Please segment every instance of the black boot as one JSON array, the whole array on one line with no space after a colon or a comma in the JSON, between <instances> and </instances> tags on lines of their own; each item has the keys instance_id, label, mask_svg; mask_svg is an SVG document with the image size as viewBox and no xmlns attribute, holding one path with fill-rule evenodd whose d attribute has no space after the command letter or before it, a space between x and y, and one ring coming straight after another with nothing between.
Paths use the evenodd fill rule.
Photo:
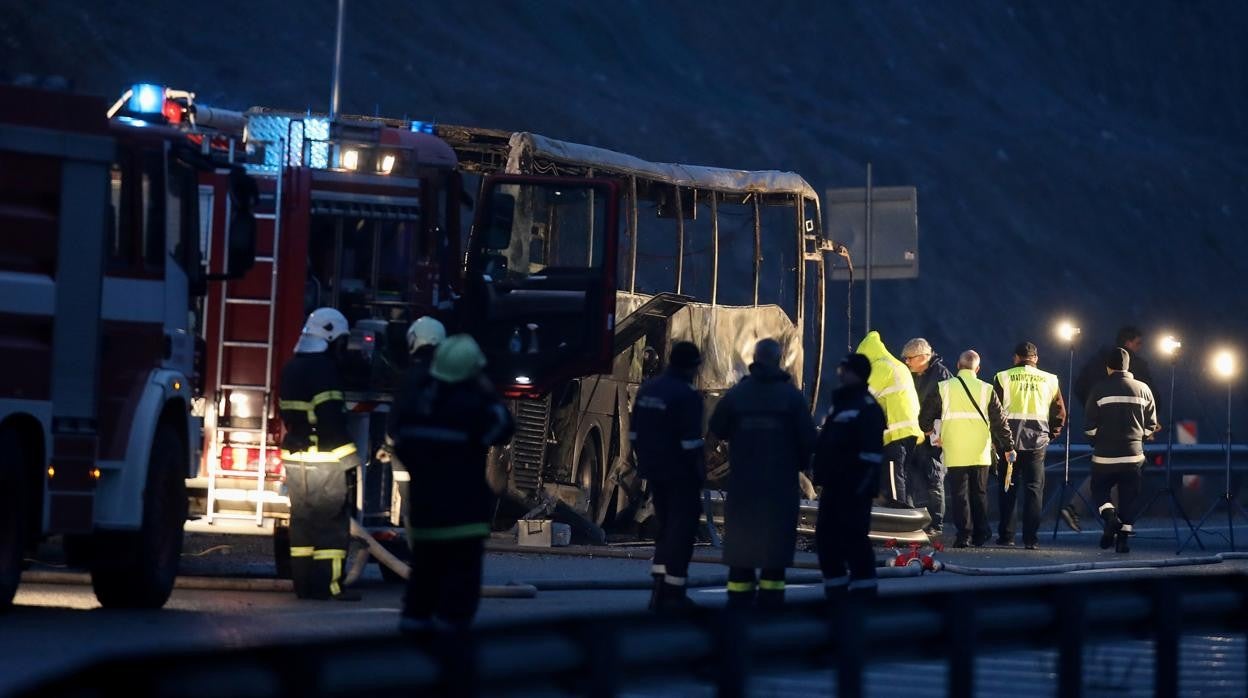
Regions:
<instances>
[{"instance_id":1,"label":"black boot","mask_svg":"<svg viewBox=\"0 0 1248 698\"><path fill-rule=\"evenodd\" d=\"M1122 524L1115 537L1115 552L1122 554L1130 553L1129 538L1133 533L1133 527L1129 524Z\"/></svg>"},{"instance_id":2,"label":"black boot","mask_svg":"<svg viewBox=\"0 0 1248 698\"><path fill-rule=\"evenodd\" d=\"M660 610L660 605L662 590L664 583L664 575L660 574L652 574L653 583L651 596L648 605L648 610L652 611L656 611Z\"/></svg>"},{"instance_id":3,"label":"black boot","mask_svg":"<svg viewBox=\"0 0 1248 698\"><path fill-rule=\"evenodd\" d=\"M659 612L678 612L696 607L695 603L687 596L686 586L670 584L665 581L660 587L658 608Z\"/></svg>"},{"instance_id":4,"label":"black boot","mask_svg":"<svg viewBox=\"0 0 1248 698\"><path fill-rule=\"evenodd\" d=\"M1080 518L1073 506L1068 504L1059 510L1059 514L1062 520L1075 532L1082 532Z\"/></svg>"},{"instance_id":5,"label":"black boot","mask_svg":"<svg viewBox=\"0 0 1248 698\"><path fill-rule=\"evenodd\" d=\"M1105 524L1102 536L1100 540L1100 547L1103 549L1108 549L1115 544L1115 538L1120 529L1121 524L1117 516L1115 508L1111 507L1106 507L1100 512L1104 520Z\"/></svg>"},{"instance_id":6,"label":"black boot","mask_svg":"<svg viewBox=\"0 0 1248 698\"><path fill-rule=\"evenodd\" d=\"M735 591L729 590L727 596L727 607L734 610L745 610L751 608L755 601L755 593L753 590L747 591Z\"/></svg>"},{"instance_id":7,"label":"black boot","mask_svg":"<svg viewBox=\"0 0 1248 698\"><path fill-rule=\"evenodd\" d=\"M764 610L776 610L782 608L784 604L785 591L782 587L778 589L760 589L757 596L757 604L759 609Z\"/></svg>"}]
</instances>

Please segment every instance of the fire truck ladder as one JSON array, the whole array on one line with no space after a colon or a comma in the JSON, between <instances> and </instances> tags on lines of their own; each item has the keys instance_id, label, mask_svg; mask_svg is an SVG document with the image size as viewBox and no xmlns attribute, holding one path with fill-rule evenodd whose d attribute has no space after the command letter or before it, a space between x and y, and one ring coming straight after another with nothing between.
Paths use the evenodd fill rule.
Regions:
<instances>
[{"instance_id":1,"label":"fire truck ladder","mask_svg":"<svg viewBox=\"0 0 1248 698\"><path fill-rule=\"evenodd\" d=\"M278 257L282 203L282 176L280 169L277 178L273 213L255 213L256 220L273 220L273 239L271 256L256 256L256 263L271 265L268 298L229 296L229 282L223 283L220 295L218 333L220 348L217 354L214 394L217 421L214 426L214 448L208 467L207 497L205 520L210 524L216 519L253 520L257 526L264 526L264 504L275 500L266 489L268 454L275 446L270 443L268 425L273 396L272 373L274 358L276 315L275 299L278 276ZM268 308L266 341L247 341L228 338L226 316L231 308L240 306L263 306ZM223 381L224 357L226 351L264 352L263 384L231 384ZM220 423L227 392L259 395L262 407L258 427L238 428ZM230 448L234 433L249 434L256 438L245 443L248 448L259 445L259 459L254 473L246 469L246 457L242 471L222 469L222 453L225 448ZM218 478L254 478L254 511L217 511L217 501L238 501L238 496L221 496L226 492L241 494L244 501L250 498L246 490L239 491L220 487ZM222 249L228 250L228 224ZM285 159L285 143L281 142L283 163Z\"/></svg>"}]
</instances>

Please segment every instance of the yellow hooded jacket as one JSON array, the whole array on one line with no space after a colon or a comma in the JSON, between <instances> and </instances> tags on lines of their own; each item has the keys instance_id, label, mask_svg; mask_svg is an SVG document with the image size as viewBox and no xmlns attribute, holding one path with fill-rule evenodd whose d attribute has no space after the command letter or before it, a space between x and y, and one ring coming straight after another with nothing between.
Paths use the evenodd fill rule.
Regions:
<instances>
[{"instance_id":1,"label":"yellow hooded jacket","mask_svg":"<svg viewBox=\"0 0 1248 698\"><path fill-rule=\"evenodd\" d=\"M869 389L884 411L887 425L882 439L885 444L912 436L919 438L923 437L918 422L920 406L912 375L907 367L887 350L877 331L870 331L856 350L872 361L872 370L868 383Z\"/></svg>"}]
</instances>

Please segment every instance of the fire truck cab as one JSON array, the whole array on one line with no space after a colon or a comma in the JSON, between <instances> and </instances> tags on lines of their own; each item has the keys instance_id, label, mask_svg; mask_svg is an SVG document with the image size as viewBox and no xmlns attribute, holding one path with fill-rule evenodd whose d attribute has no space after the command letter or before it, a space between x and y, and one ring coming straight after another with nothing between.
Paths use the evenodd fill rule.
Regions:
<instances>
[{"instance_id":1,"label":"fire truck cab","mask_svg":"<svg viewBox=\"0 0 1248 698\"><path fill-rule=\"evenodd\" d=\"M0 359L5 367L0 373L0 608L12 602L27 553L42 537L61 533L90 569L95 595L105 607L159 607L168 599L176 574L187 511L185 480L195 461L199 430L191 410L196 371L199 300L210 281L201 263L200 179L212 166L181 133L151 119L167 107L163 94L135 88L114 120L106 118L106 103L96 98L0 86ZM228 219L232 239L229 254L238 270L251 262L254 226L247 205L239 205ZM249 178L239 171L220 180L220 198L238 198Z\"/></svg>"}]
</instances>

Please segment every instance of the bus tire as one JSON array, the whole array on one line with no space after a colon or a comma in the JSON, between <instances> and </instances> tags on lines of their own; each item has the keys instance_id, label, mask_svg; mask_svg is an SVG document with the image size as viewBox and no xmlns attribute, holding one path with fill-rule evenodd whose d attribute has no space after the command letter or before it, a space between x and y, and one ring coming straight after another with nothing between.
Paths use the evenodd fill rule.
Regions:
<instances>
[{"instance_id":1,"label":"bus tire","mask_svg":"<svg viewBox=\"0 0 1248 698\"><path fill-rule=\"evenodd\" d=\"M26 542L26 515L23 504L26 489L23 482L27 469L20 438L15 429L9 428L0 429L0 612L10 607L20 581L23 563L23 554Z\"/></svg>"},{"instance_id":2,"label":"bus tire","mask_svg":"<svg viewBox=\"0 0 1248 698\"><path fill-rule=\"evenodd\" d=\"M578 461L576 481L585 498L586 506L585 516L595 523L599 520L597 516L599 508L602 504L601 484L602 476L601 460L596 432L591 431L583 443Z\"/></svg>"},{"instance_id":3,"label":"bus tire","mask_svg":"<svg viewBox=\"0 0 1248 698\"><path fill-rule=\"evenodd\" d=\"M138 531L97 531L94 535L95 541L91 570L92 584L98 601L106 608L160 608L168 600L175 582L182 549L183 530L187 515L187 500L184 475L188 469L184 444L176 431L168 424L160 424L153 440L145 489L142 528Z\"/></svg>"}]
</instances>

